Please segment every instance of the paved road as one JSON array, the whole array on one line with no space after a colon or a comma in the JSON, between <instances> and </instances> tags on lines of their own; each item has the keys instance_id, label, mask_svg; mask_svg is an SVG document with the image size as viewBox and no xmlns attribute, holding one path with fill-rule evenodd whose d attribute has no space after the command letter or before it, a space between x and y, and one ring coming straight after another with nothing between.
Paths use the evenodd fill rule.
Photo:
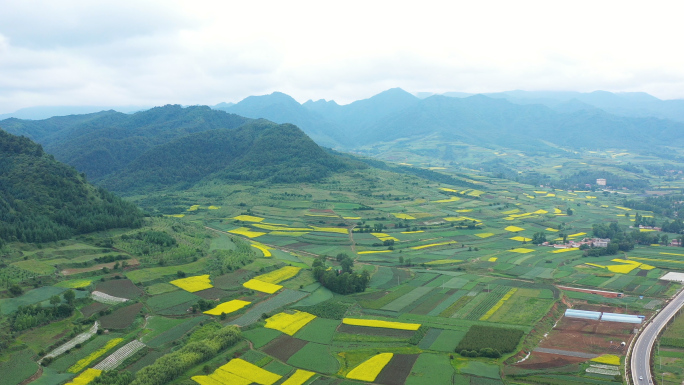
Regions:
<instances>
[{"instance_id":1,"label":"paved road","mask_svg":"<svg viewBox=\"0 0 684 385\"><path fill-rule=\"evenodd\" d=\"M632 378L635 385L645 385L653 383L650 367L650 353L657 337L660 331L672 317L684 304L684 291L682 291L664 308L658 314L642 331L635 343L631 357L631 366Z\"/></svg>"}]
</instances>

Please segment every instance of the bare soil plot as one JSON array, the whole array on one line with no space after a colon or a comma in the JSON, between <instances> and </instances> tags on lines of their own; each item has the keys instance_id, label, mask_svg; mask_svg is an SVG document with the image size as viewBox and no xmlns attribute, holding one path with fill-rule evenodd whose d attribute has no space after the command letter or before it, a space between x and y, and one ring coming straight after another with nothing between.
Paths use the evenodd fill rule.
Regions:
<instances>
[{"instance_id":1,"label":"bare soil plot","mask_svg":"<svg viewBox=\"0 0 684 385\"><path fill-rule=\"evenodd\" d=\"M97 302L87 305L80 309L81 312L84 316L86 318L90 317L91 315L96 313L102 310L106 310L110 306L105 304Z\"/></svg>"},{"instance_id":2,"label":"bare soil plot","mask_svg":"<svg viewBox=\"0 0 684 385\"><path fill-rule=\"evenodd\" d=\"M291 337L288 335L283 334L265 346L262 350L266 353L286 363L288 359L306 345L309 342Z\"/></svg>"},{"instance_id":3,"label":"bare soil plot","mask_svg":"<svg viewBox=\"0 0 684 385\"><path fill-rule=\"evenodd\" d=\"M369 327L350 325L344 324L340 324L337 330L338 332L352 334L361 334L377 336L395 337L404 338L411 338L415 332L411 330L404 330L383 328Z\"/></svg>"},{"instance_id":4,"label":"bare soil plot","mask_svg":"<svg viewBox=\"0 0 684 385\"><path fill-rule=\"evenodd\" d=\"M212 300L218 300L229 295L229 293L225 291L215 287L214 288L210 288L205 290L194 292L193 294L197 295L203 298L203 299Z\"/></svg>"},{"instance_id":5,"label":"bare soil plot","mask_svg":"<svg viewBox=\"0 0 684 385\"><path fill-rule=\"evenodd\" d=\"M601 322L592 320L574 319L564 317L539 346L539 347L588 353L599 354L615 354L619 355L624 354L626 349L621 346L621 342L625 342L628 347L633 336L632 332L635 326L631 324L611 322Z\"/></svg>"},{"instance_id":6,"label":"bare soil plot","mask_svg":"<svg viewBox=\"0 0 684 385\"><path fill-rule=\"evenodd\" d=\"M132 299L140 297L144 292L139 288L131 281L127 279L115 279L103 282L97 283L96 290L113 296L123 298Z\"/></svg>"},{"instance_id":7,"label":"bare soil plot","mask_svg":"<svg viewBox=\"0 0 684 385\"><path fill-rule=\"evenodd\" d=\"M124 329L128 327L133 323L143 306L142 302L120 308L108 315L103 317L99 320L102 328L107 329Z\"/></svg>"},{"instance_id":8,"label":"bare soil plot","mask_svg":"<svg viewBox=\"0 0 684 385\"><path fill-rule=\"evenodd\" d=\"M587 361L586 358L573 357L560 355L537 352L532 352L529 358L523 362L514 366L516 367L528 370L536 370L560 367Z\"/></svg>"},{"instance_id":9,"label":"bare soil plot","mask_svg":"<svg viewBox=\"0 0 684 385\"><path fill-rule=\"evenodd\" d=\"M374 382L386 385L400 385L404 384L406 379L411 372L413 366L419 355L419 354L406 355L402 354L395 354L387 365L382 370Z\"/></svg>"}]
</instances>

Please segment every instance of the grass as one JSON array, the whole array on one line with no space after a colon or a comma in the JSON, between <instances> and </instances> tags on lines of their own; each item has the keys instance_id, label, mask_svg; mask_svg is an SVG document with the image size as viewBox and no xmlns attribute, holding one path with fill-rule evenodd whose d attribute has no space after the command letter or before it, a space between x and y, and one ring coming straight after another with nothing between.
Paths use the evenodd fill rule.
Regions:
<instances>
[{"instance_id":1,"label":"grass","mask_svg":"<svg viewBox=\"0 0 684 385\"><path fill-rule=\"evenodd\" d=\"M260 348L264 346L282 334L282 333L276 330L261 327L257 328L244 331L242 334L245 338L252 342L255 348Z\"/></svg>"},{"instance_id":2,"label":"grass","mask_svg":"<svg viewBox=\"0 0 684 385\"><path fill-rule=\"evenodd\" d=\"M498 365L494 364L486 363L481 361L475 360L468 360L466 364L459 368L461 373L471 374L473 375L495 379L500 379L500 369Z\"/></svg>"},{"instance_id":3,"label":"grass","mask_svg":"<svg viewBox=\"0 0 684 385\"><path fill-rule=\"evenodd\" d=\"M308 341L323 344L329 344L331 343L336 330L340 323L340 321L327 319L319 317L315 319L299 331L295 336L297 338Z\"/></svg>"},{"instance_id":4,"label":"grass","mask_svg":"<svg viewBox=\"0 0 684 385\"><path fill-rule=\"evenodd\" d=\"M451 383L451 378L454 373L454 369L450 363L448 356L438 354L424 353L419 356L406 380L406 385L444 384Z\"/></svg>"},{"instance_id":5,"label":"grass","mask_svg":"<svg viewBox=\"0 0 684 385\"><path fill-rule=\"evenodd\" d=\"M25 349L11 354L8 360L3 362L0 361L0 373L3 373L0 377L0 385L14 385L20 383L34 374L38 369L38 365L33 361L34 354L30 349Z\"/></svg>"},{"instance_id":6,"label":"grass","mask_svg":"<svg viewBox=\"0 0 684 385\"><path fill-rule=\"evenodd\" d=\"M310 342L292 356L287 363L293 366L304 369L326 374L335 374L339 368L339 362L330 354L330 348L326 345Z\"/></svg>"},{"instance_id":7,"label":"grass","mask_svg":"<svg viewBox=\"0 0 684 385\"><path fill-rule=\"evenodd\" d=\"M179 290L179 288L173 285L166 283L158 283L149 286L144 290L148 293L146 294L153 296L169 292Z\"/></svg>"},{"instance_id":8,"label":"grass","mask_svg":"<svg viewBox=\"0 0 684 385\"><path fill-rule=\"evenodd\" d=\"M184 272L187 274L195 274L203 271L209 258L205 257L191 263L181 265L158 267L135 270L126 273L127 278L128 278L135 283L146 282L169 276L175 275L179 270Z\"/></svg>"}]
</instances>

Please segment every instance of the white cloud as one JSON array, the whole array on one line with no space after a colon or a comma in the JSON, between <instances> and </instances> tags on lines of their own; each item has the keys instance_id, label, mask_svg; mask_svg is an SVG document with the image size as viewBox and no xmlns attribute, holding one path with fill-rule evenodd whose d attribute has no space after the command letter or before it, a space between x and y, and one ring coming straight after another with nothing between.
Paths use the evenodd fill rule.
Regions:
<instances>
[{"instance_id":1,"label":"white cloud","mask_svg":"<svg viewBox=\"0 0 684 385\"><path fill-rule=\"evenodd\" d=\"M327 98L343 103L370 96L391 87L402 87L409 91L444 91L489 92L513 89L592 91L598 89L613 91L645 91L663 98L684 98L684 57L677 40L684 33L675 2L642 3L625 1L575 2L523 1L482 1L372 2L270 1L230 2L208 1L61 1L5 0L0 18L0 113L37 105L154 105L170 103L205 104L239 100L249 95L283 91L299 100Z\"/></svg>"}]
</instances>

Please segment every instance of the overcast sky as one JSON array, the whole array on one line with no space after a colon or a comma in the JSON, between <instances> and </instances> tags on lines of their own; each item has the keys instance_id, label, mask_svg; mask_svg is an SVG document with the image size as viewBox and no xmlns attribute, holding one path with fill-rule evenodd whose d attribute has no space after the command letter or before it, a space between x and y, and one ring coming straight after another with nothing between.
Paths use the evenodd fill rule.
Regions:
<instances>
[{"instance_id":1,"label":"overcast sky","mask_svg":"<svg viewBox=\"0 0 684 385\"><path fill-rule=\"evenodd\" d=\"M212 104L238 101L247 96L283 91L301 102L311 99L333 99L342 104L369 97L394 86L412 92L491 92L508 90L643 91L664 99L684 98L684 52L681 48L684 31L680 2L574 1L366 1L140 1L0 0L0 114L28 106L75 105L115 105Z\"/></svg>"}]
</instances>

